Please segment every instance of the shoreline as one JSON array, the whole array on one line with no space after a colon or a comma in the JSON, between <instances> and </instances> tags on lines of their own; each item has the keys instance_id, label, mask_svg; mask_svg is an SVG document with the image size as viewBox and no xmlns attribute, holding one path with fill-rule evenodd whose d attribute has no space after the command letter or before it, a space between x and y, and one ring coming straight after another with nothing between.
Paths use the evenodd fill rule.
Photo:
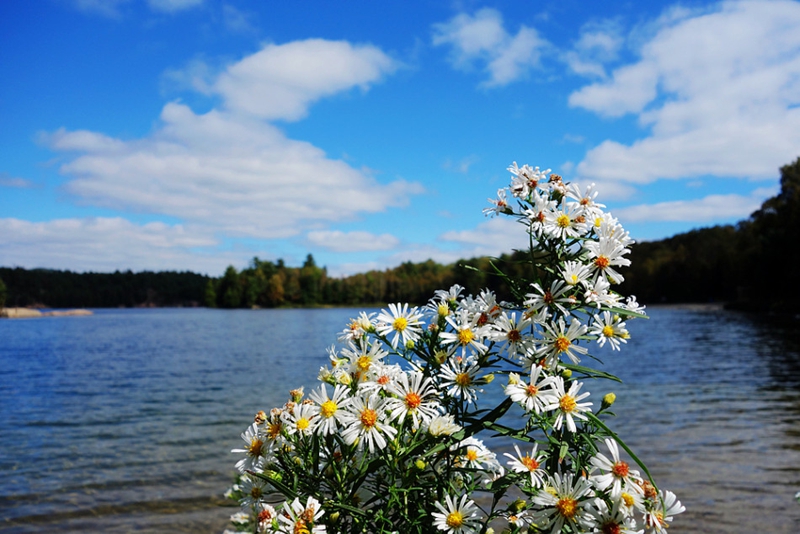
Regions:
<instances>
[{"instance_id":1,"label":"shoreline","mask_svg":"<svg viewBox=\"0 0 800 534\"><path fill-rule=\"evenodd\" d=\"M0 308L0 318L17 319L29 318L50 317L75 316L90 316L95 314L91 311L86 309L56 310L52 311L42 311L38 309L28 308L15 308Z\"/></svg>"}]
</instances>

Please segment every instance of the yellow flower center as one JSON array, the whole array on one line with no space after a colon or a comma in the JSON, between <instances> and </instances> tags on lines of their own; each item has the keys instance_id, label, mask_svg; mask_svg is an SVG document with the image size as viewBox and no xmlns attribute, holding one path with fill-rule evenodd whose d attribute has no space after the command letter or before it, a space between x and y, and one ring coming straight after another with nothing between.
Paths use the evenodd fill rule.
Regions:
<instances>
[{"instance_id":1,"label":"yellow flower center","mask_svg":"<svg viewBox=\"0 0 800 534\"><path fill-rule=\"evenodd\" d=\"M578 501L570 497L564 497L559 499L556 505L556 508L563 517L567 519L572 519L576 515L578 506Z\"/></svg>"},{"instance_id":2,"label":"yellow flower center","mask_svg":"<svg viewBox=\"0 0 800 534\"><path fill-rule=\"evenodd\" d=\"M309 426L310 425L310 421L306 418L301 418L297 421L296 426L298 430L302 431L306 430Z\"/></svg>"},{"instance_id":3,"label":"yellow flower center","mask_svg":"<svg viewBox=\"0 0 800 534\"><path fill-rule=\"evenodd\" d=\"M455 528L461 527L463 524L463 515L458 511L454 511L447 515L446 524L448 527Z\"/></svg>"},{"instance_id":4,"label":"yellow flower center","mask_svg":"<svg viewBox=\"0 0 800 534\"><path fill-rule=\"evenodd\" d=\"M376 411L369 408L365 408L360 415L360 419L363 425L370 428L374 426L377 421L378 415Z\"/></svg>"},{"instance_id":5,"label":"yellow flower center","mask_svg":"<svg viewBox=\"0 0 800 534\"><path fill-rule=\"evenodd\" d=\"M368 356L360 356L357 361L357 366L360 371L364 372L368 371L371 365L371 358Z\"/></svg>"},{"instance_id":6,"label":"yellow flower center","mask_svg":"<svg viewBox=\"0 0 800 534\"><path fill-rule=\"evenodd\" d=\"M611 325L607 325L603 327L602 332L603 336L608 337L613 337L614 335L614 330L612 326Z\"/></svg>"},{"instance_id":7,"label":"yellow flower center","mask_svg":"<svg viewBox=\"0 0 800 534\"><path fill-rule=\"evenodd\" d=\"M537 395L538 393L538 387L533 385L528 385L526 388L526 393L529 397L533 397Z\"/></svg>"},{"instance_id":8,"label":"yellow flower center","mask_svg":"<svg viewBox=\"0 0 800 534\"><path fill-rule=\"evenodd\" d=\"M257 438L251 440L250 445L248 449L249 454L253 456L261 456L262 453L263 441Z\"/></svg>"},{"instance_id":9,"label":"yellow flower center","mask_svg":"<svg viewBox=\"0 0 800 534\"><path fill-rule=\"evenodd\" d=\"M413 392L409 392L405 398L405 403L408 408L413 410L417 408L421 405L421 398L417 393Z\"/></svg>"},{"instance_id":10,"label":"yellow flower center","mask_svg":"<svg viewBox=\"0 0 800 534\"><path fill-rule=\"evenodd\" d=\"M621 493L621 498L625 505L629 507L633 506L635 502L633 497L630 494L626 493Z\"/></svg>"},{"instance_id":11,"label":"yellow flower center","mask_svg":"<svg viewBox=\"0 0 800 534\"><path fill-rule=\"evenodd\" d=\"M562 335L562 336L557 337L554 343L556 349L558 353L563 352L567 350L570 346L571 342L568 338Z\"/></svg>"},{"instance_id":12,"label":"yellow flower center","mask_svg":"<svg viewBox=\"0 0 800 534\"><path fill-rule=\"evenodd\" d=\"M323 402L320 407L321 413L324 417L329 418L333 416L336 412L338 408L337 404L333 400L328 400Z\"/></svg>"},{"instance_id":13,"label":"yellow flower center","mask_svg":"<svg viewBox=\"0 0 800 534\"><path fill-rule=\"evenodd\" d=\"M456 375L454 382L458 385L462 387L467 387L472 383L472 379L468 373L460 373Z\"/></svg>"},{"instance_id":14,"label":"yellow flower center","mask_svg":"<svg viewBox=\"0 0 800 534\"><path fill-rule=\"evenodd\" d=\"M535 459L531 457L527 455L519 459L521 463L530 471L536 471L539 467L539 463Z\"/></svg>"},{"instance_id":15,"label":"yellow flower center","mask_svg":"<svg viewBox=\"0 0 800 534\"><path fill-rule=\"evenodd\" d=\"M469 461L472 462L476 461L478 458L478 454L476 450L471 448L467 450L466 456Z\"/></svg>"},{"instance_id":16,"label":"yellow flower center","mask_svg":"<svg viewBox=\"0 0 800 534\"><path fill-rule=\"evenodd\" d=\"M437 311L438 315L444 317L448 315L450 310L448 306L447 305L443 303L438 306Z\"/></svg>"},{"instance_id":17,"label":"yellow flower center","mask_svg":"<svg viewBox=\"0 0 800 534\"><path fill-rule=\"evenodd\" d=\"M403 317L399 317L394 320L394 321L392 325L394 330L399 331L397 332L402 332L406 329L408 325L408 320Z\"/></svg>"},{"instance_id":18,"label":"yellow flower center","mask_svg":"<svg viewBox=\"0 0 800 534\"><path fill-rule=\"evenodd\" d=\"M562 412L569 413L574 411L577 407L577 403L574 397L570 395L564 395L559 402L559 406Z\"/></svg>"},{"instance_id":19,"label":"yellow flower center","mask_svg":"<svg viewBox=\"0 0 800 534\"><path fill-rule=\"evenodd\" d=\"M561 214L556 220L557 225L561 228L565 228L569 227L570 223L570 217L565 214Z\"/></svg>"},{"instance_id":20,"label":"yellow flower center","mask_svg":"<svg viewBox=\"0 0 800 534\"><path fill-rule=\"evenodd\" d=\"M270 438L274 440L281 434L282 426L280 422L275 423L270 423L267 428L267 433Z\"/></svg>"},{"instance_id":21,"label":"yellow flower center","mask_svg":"<svg viewBox=\"0 0 800 534\"><path fill-rule=\"evenodd\" d=\"M259 499L262 495L263 494L262 489L258 486L254 486L251 488L250 495L255 499Z\"/></svg>"},{"instance_id":22,"label":"yellow flower center","mask_svg":"<svg viewBox=\"0 0 800 534\"><path fill-rule=\"evenodd\" d=\"M463 345L466 345L473 341L474 337L474 333L469 329L464 329L459 331L458 336L459 343Z\"/></svg>"}]
</instances>

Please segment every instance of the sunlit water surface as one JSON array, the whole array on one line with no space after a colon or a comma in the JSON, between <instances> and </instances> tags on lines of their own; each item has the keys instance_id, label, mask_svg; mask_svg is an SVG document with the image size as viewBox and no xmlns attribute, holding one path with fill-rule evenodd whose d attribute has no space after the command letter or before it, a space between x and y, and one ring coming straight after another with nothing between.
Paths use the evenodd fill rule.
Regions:
<instances>
[{"instance_id":1,"label":"sunlit water surface","mask_svg":"<svg viewBox=\"0 0 800 534\"><path fill-rule=\"evenodd\" d=\"M236 456L229 453L256 411L282 404L289 389L301 385L313 388L319 367L326 364L326 349L357 309L255 310L158 309L154 310L97 310L94 316L0 321L0 532L222 532L235 509L221 497L232 480ZM632 339L622 352L598 351L607 371L620 375L624 383L594 382L589 388L596 403L608 390L617 393L616 418L609 422L648 465L658 484L675 492L688 510L676 518L672 533L800 533L800 505L792 498L800 488L800 351L794 330L714 308L650 308L651 319L629 322Z\"/></svg>"}]
</instances>

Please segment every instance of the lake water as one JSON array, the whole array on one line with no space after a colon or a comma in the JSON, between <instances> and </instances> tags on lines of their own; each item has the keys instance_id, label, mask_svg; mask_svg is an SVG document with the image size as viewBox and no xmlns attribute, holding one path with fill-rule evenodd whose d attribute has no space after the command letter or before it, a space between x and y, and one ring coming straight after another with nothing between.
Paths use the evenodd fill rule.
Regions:
<instances>
[{"instance_id":1,"label":"lake water","mask_svg":"<svg viewBox=\"0 0 800 534\"><path fill-rule=\"evenodd\" d=\"M325 350L357 309L259 310L156 309L152 310L97 310L94 316L0 321L0 532L222 532L235 509L221 497L232 480L236 456L229 453L256 411L281 404L292 387L313 386L319 367L327 362ZM628 322L633 338L621 353L600 352L607 370L620 376L626 383L594 382L590 388L595 403L608 390L617 393L616 418L609 423L645 461L659 485L676 493L688 511L677 517L671 533L800 533L800 505L792 498L800 488L800 351L796 332L737 313L705 308L653 308L648 309L651 319Z\"/></svg>"}]
</instances>

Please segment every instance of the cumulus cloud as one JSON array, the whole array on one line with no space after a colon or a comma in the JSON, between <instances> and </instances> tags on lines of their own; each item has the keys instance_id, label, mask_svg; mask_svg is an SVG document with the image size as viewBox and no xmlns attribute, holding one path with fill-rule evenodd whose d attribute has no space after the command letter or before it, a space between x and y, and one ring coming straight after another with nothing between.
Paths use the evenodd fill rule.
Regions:
<instances>
[{"instance_id":1,"label":"cumulus cloud","mask_svg":"<svg viewBox=\"0 0 800 534\"><path fill-rule=\"evenodd\" d=\"M328 158L322 150L308 143L289 139L278 129L270 124L214 110L199 116L184 104L170 103L164 107L161 116L162 126L148 138L130 141L122 141L91 132L58 130L47 138L53 150L77 151L83 153L61 166L61 172L71 177L65 187L67 191L95 205L172 216L191 223L205 225L227 235L272 238L293 236L321 222L332 222L352 219L359 214L379 212L391 207L406 205L411 195L423 192L419 184L398 180L385 184L341 161Z\"/></svg>"},{"instance_id":2,"label":"cumulus cloud","mask_svg":"<svg viewBox=\"0 0 800 534\"><path fill-rule=\"evenodd\" d=\"M615 21L602 21L585 25L580 32L580 36L572 49L563 54L563 59L574 73L583 76L602 78L606 78L606 72L604 64L617 59L619 50L624 42L619 24Z\"/></svg>"},{"instance_id":3,"label":"cumulus cloud","mask_svg":"<svg viewBox=\"0 0 800 534\"><path fill-rule=\"evenodd\" d=\"M698 199L670 201L651 204L635 205L614 210L614 216L628 222L646 222L675 221L701 223L708 223L720 220L738 220L746 218L760 207L764 200L775 194L776 190L769 188L760 188L747 195L730 194L722 195L711 195Z\"/></svg>"},{"instance_id":4,"label":"cumulus cloud","mask_svg":"<svg viewBox=\"0 0 800 534\"><path fill-rule=\"evenodd\" d=\"M53 150L67 152L69 159L59 170L70 178L65 190L96 206L171 216L191 224L206 226L224 235L263 238L289 237L326 223L350 220L361 214L380 212L388 208L406 205L410 196L424 191L421 185L400 179L383 184L367 171L356 169L342 161L330 158L320 149L309 143L287 138L281 130L264 119L295 119L305 114L309 105L320 98L356 87L365 87L393 69L394 63L377 48L316 39L266 47L228 67L215 79L201 83L201 88L222 95L223 106L200 115L177 101L164 106L157 129L144 139L120 140L98 132L59 130L41 137ZM201 70L202 77L210 77L209 72Z\"/></svg>"},{"instance_id":5,"label":"cumulus cloud","mask_svg":"<svg viewBox=\"0 0 800 534\"><path fill-rule=\"evenodd\" d=\"M224 99L226 109L266 119L298 120L306 116L310 105L320 99L357 87L365 90L398 68L397 63L376 47L369 45L354 45L345 41L330 41L319 39L310 39L279 45L268 45L258 52L230 66L220 75L212 89Z\"/></svg>"},{"instance_id":6,"label":"cumulus cloud","mask_svg":"<svg viewBox=\"0 0 800 534\"><path fill-rule=\"evenodd\" d=\"M26 189L35 187L34 183L28 180L21 178L12 176L4 172L0 172L0 187L19 188Z\"/></svg>"},{"instance_id":7,"label":"cumulus cloud","mask_svg":"<svg viewBox=\"0 0 800 534\"><path fill-rule=\"evenodd\" d=\"M649 131L649 135L630 144L607 140L589 151L576 170L579 177L640 184L662 179L692 178L704 175L761 179L775 177L779 166L795 158L800 142L800 3L787 1L737 1L723 3L704 13L681 11L662 19L641 47L639 61L615 69L609 79L586 86L570 95L569 104L611 118L631 114L637 115L641 126Z\"/></svg>"},{"instance_id":8,"label":"cumulus cloud","mask_svg":"<svg viewBox=\"0 0 800 534\"><path fill-rule=\"evenodd\" d=\"M515 249L523 249L528 247L527 235L524 230L516 220L503 217L497 217L484 222L473 229L460 231L447 231L438 238L442 241L456 243L461 247L457 252L461 257L486 256L497 256L503 253L508 253Z\"/></svg>"},{"instance_id":9,"label":"cumulus cloud","mask_svg":"<svg viewBox=\"0 0 800 534\"><path fill-rule=\"evenodd\" d=\"M0 219L0 248L6 258L13 259L13 264L3 263L8 266L55 268L63 268L67 265L71 270L105 272L117 270L190 270L217 276L222 273L227 265L238 263L241 259L228 252L212 251L208 249L218 242L208 234L188 229L182 225L168 225L157 222L139 225L121 218L58 219L46 222L33 222L10 218Z\"/></svg>"},{"instance_id":10,"label":"cumulus cloud","mask_svg":"<svg viewBox=\"0 0 800 534\"><path fill-rule=\"evenodd\" d=\"M450 20L433 26L433 44L437 46L444 45L450 46L452 51L451 58L454 67L464 70L472 69L476 63L480 64L490 77L481 84L486 87L503 86L522 78L533 68L539 66L541 50L548 45L535 29L522 25L514 36L504 29L502 16L497 10L486 8L478 11L473 15L462 13L457 15Z\"/></svg>"},{"instance_id":11,"label":"cumulus cloud","mask_svg":"<svg viewBox=\"0 0 800 534\"><path fill-rule=\"evenodd\" d=\"M400 242L396 237L390 234L386 233L378 235L365 231L353 231L349 232L322 230L308 232L307 236L308 242L316 247L323 248L335 252L351 252L374 251L388 250L396 247Z\"/></svg>"}]
</instances>

